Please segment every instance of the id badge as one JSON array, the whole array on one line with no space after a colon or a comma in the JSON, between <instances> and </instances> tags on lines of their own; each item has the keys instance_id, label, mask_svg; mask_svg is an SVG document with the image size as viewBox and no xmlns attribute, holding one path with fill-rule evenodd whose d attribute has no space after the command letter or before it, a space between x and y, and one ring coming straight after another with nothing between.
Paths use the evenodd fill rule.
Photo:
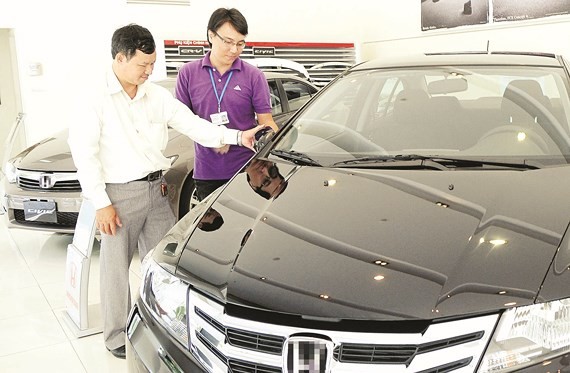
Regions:
<instances>
[{"instance_id":1,"label":"id badge","mask_svg":"<svg viewBox=\"0 0 570 373\"><path fill-rule=\"evenodd\" d=\"M211 118L211 122L216 125L224 125L229 123L229 120L228 115L226 111L223 111L223 112L211 114L210 116Z\"/></svg>"}]
</instances>

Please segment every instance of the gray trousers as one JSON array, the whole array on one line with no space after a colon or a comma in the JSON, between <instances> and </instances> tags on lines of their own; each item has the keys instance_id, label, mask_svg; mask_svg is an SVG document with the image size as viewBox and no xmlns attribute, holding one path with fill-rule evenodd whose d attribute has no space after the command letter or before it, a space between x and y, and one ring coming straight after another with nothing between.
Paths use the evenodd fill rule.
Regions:
<instances>
[{"instance_id":1,"label":"gray trousers","mask_svg":"<svg viewBox=\"0 0 570 373\"><path fill-rule=\"evenodd\" d=\"M104 342L107 348L112 350L125 345L125 333L126 323L131 306L131 296L129 282L129 268L134 254L137 249L141 260L162 238L175 223L175 217L166 197L161 194L161 179L150 182L146 181L135 181L123 184L106 184L106 191L122 223L122 227L118 227L115 236L102 234L100 253L100 284Z\"/></svg>"}]
</instances>

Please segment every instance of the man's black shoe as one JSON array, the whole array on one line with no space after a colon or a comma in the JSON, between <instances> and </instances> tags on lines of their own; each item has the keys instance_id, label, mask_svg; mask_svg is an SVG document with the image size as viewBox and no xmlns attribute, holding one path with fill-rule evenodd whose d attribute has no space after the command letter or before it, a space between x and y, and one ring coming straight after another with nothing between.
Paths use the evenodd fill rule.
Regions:
<instances>
[{"instance_id":1,"label":"man's black shoe","mask_svg":"<svg viewBox=\"0 0 570 373\"><path fill-rule=\"evenodd\" d=\"M123 346L117 348L112 350L108 349L114 356L118 358L125 359L126 357L126 352L124 344Z\"/></svg>"}]
</instances>

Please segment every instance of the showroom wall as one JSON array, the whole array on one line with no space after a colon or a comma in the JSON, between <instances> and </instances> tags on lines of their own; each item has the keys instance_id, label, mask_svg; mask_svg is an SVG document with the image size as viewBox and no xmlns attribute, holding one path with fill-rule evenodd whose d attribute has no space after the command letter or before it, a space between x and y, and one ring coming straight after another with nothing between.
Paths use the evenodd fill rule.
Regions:
<instances>
[{"instance_id":1,"label":"showroom wall","mask_svg":"<svg viewBox=\"0 0 570 373\"><path fill-rule=\"evenodd\" d=\"M361 46L361 58L366 59L391 55L418 52L485 51L489 42L489 50L500 51L523 51L559 53L570 57L570 43L565 36L570 35L570 15L558 15L544 18L473 25L422 31L421 6L424 2L435 3L444 7L439 11L446 11L445 6L455 3L462 8L465 1L452 0L437 2L430 0L406 0L397 2L383 2L382 16L379 20L376 29L370 29L364 33Z\"/></svg>"},{"instance_id":2,"label":"showroom wall","mask_svg":"<svg viewBox=\"0 0 570 373\"><path fill-rule=\"evenodd\" d=\"M56 0L49 2L38 0L0 0L0 28L13 29L16 41L17 67L23 110L26 114L26 135L28 144L35 142L67 126L70 119L68 107L89 89L89 83L103 67L110 63L109 43L113 29L130 22L136 22L150 28L160 46L162 40L181 39L203 39L208 18L212 11L218 7L235 7L241 10L248 20L250 29L249 40L259 41L340 42L354 43L357 47L357 60L414 52L470 50L484 50L489 40L492 49L527 50L546 50L570 55L570 45L564 36L570 35L570 16L557 16L541 20L514 22L498 25L478 25L426 31L421 31L421 3L428 0L412 0L365 2L335 2L324 0L289 0L276 6L274 2L261 2L254 0L189 0L190 6L126 4L126 0L99 0L91 2L74 0ZM163 61L159 59L153 78L161 78L165 72Z\"/></svg>"}]
</instances>

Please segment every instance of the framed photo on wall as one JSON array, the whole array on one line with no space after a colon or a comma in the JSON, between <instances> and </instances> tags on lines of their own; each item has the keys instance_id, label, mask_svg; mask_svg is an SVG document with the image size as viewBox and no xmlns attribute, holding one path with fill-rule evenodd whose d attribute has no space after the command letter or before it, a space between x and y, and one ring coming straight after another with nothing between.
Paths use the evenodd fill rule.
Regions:
<instances>
[{"instance_id":1,"label":"framed photo on wall","mask_svg":"<svg viewBox=\"0 0 570 373\"><path fill-rule=\"evenodd\" d=\"M422 31L471 25L485 24L489 22L489 0L421 0L421 23Z\"/></svg>"},{"instance_id":2,"label":"framed photo on wall","mask_svg":"<svg viewBox=\"0 0 570 373\"><path fill-rule=\"evenodd\" d=\"M492 0L493 6L493 22L514 21L548 17L550 16L559 15L570 14L570 1L566 0Z\"/></svg>"}]
</instances>

